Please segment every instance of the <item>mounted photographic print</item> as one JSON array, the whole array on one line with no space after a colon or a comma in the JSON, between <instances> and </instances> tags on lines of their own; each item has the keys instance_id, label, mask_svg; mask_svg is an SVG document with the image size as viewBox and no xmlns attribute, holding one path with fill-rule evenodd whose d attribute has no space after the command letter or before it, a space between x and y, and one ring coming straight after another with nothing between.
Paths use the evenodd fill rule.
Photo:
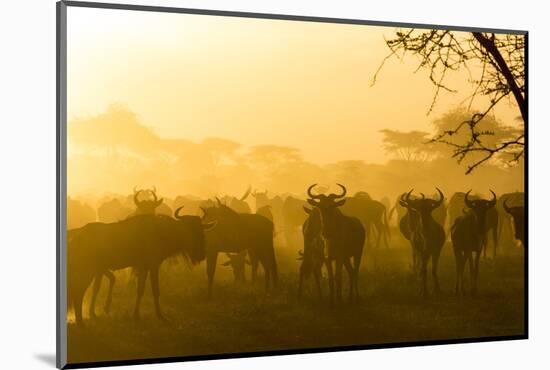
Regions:
<instances>
[{"instance_id":1,"label":"mounted photographic print","mask_svg":"<svg viewBox=\"0 0 550 370\"><path fill-rule=\"evenodd\" d=\"M273 355L527 338L527 245L526 228L527 32L338 19L66 1L58 3L58 309L57 358L59 368Z\"/></svg>"}]
</instances>

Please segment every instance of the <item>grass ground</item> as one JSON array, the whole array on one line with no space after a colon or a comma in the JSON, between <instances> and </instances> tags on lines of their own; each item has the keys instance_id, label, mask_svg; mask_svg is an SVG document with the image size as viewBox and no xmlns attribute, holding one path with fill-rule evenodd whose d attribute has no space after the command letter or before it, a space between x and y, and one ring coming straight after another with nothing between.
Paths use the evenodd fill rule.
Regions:
<instances>
[{"instance_id":1,"label":"grass ground","mask_svg":"<svg viewBox=\"0 0 550 370\"><path fill-rule=\"evenodd\" d=\"M86 320L86 329L77 328L71 321L68 325L68 358L70 363L181 356L373 344L399 342L518 335L524 334L524 287L523 250L513 249L492 259L481 260L478 297L456 297L454 293L455 271L454 258L449 244L445 245L440 262L439 276L443 293L439 296L419 297L418 282L410 271L410 249L401 239L390 248L366 254L360 276L361 301L356 306L345 305L336 309L328 309L326 278L323 284L325 299L320 302L313 288L313 281L307 283L303 299L297 300L297 264L295 252L286 254L279 249L280 282L278 290L269 296L263 294L263 277L255 284L248 283L240 286L233 283L231 272L224 267L218 266L214 295L209 301L205 294L206 280L204 263L192 270L180 264L166 261L161 272L161 304L170 323L162 323L155 318L149 283L142 304L142 319L136 323L131 317L135 295L135 282L122 272L118 272L111 313L107 315L101 311L107 288L102 288L97 307L98 317L94 320Z\"/></svg>"}]
</instances>

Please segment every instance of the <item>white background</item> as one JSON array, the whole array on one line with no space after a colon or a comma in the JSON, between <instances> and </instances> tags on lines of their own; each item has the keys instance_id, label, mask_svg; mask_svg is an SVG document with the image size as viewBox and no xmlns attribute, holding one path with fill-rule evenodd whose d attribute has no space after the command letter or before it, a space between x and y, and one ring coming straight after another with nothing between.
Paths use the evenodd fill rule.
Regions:
<instances>
[{"instance_id":1,"label":"white background","mask_svg":"<svg viewBox=\"0 0 550 370\"><path fill-rule=\"evenodd\" d=\"M0 123L1 127L0 200L0 340L0 368L53 368L55 349L55 37L55 0L4 1L0 15ZM545 208L550 210L547 197L549 165L547 148L549 132L548 107L550 103L549 58L550 26L545 1L425 1L403 0L313 2L272 0L266 1L224 0L180 1L136 1L132 3L271 13L276 13L376 20L518 29L530 30L529 45L530 173L529 179L530 209L530 299L529 304L530 340L521 341L362 351L311 355L289 356L142 366L141 368L232 369L275 369L301 367L332 368L399 368L446 369L481 368L516 369L527 365L531 368L547 368L550 348L550 288L548 284L549 246L547 242Z\"/></svg>"}]
</instances>

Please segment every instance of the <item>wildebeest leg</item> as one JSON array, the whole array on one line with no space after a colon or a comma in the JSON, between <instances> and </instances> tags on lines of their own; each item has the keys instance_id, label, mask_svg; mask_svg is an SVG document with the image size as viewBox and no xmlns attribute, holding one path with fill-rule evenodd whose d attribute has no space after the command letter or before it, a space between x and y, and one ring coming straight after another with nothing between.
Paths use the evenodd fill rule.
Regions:
<instances>
[{"instance_id":1,"label":"wildebeest leg","mask_svg":"<svg viewBox=\"0 0 550 370\"><path fill-rule=\"evenodd\" d=\"M380 222L375 222L374 225L374 229L376 229L377 236L376 247L377 248L379 248L380 244L380 241L382 236L383 228ZM386 246L387 248L387 243Z\"/></svg>"},{"instance_id":2,"label":"wildebeest leg","mask_svg":"<svg viewBox=\"0 0 550 370\"><path fill-rule=\"evenodd\" d=\"M328 259L326 262L326 265L329 283L329 305L332 307L334 304L334 275L332 265L332 261Z\"/></svg>"},{"instance_id":3,"label":"wildebeest leg","mask_svg":"<svg viewBox=\"0 0 550 370\"><path fill-rule=\"evenodd\" d=\"M473 285L472 294L473 296L477 295L478 278L479 264L479 259L480 255L477 251L475 254L474 270L473 279Z\"/></svg>"},{"instance_id":4,"label":"wildebeest leg","mask_svg":"<svg viewBox=\"0 0 550 370\"><path fill-rule=\"evenodd\" d=\"M145 282L148 274L148 270L144 269L140 269L138 270L137 271L137 294L134 312L133 317L134 315L134 319L138 320L140 315L139 312L141 300L144 292L145 286Z\"/></svg>"},{"instance_id":5,"label":"wildebeest leg","mask_svg":"<svg viewBox=\"0 0 550 370\"><path fill-rule=\"evenodd\" d=\"M167 321L165 317L163 315L161 311L159 299L160 295L159 280L159 266L155 266L157 267L152 268L150 272L150 279L151 285L154 301L155 306L155 310L157 318L163 321Z\"/></svg>"},{"instance_id":6,"label":"wildebeest leg","mask_svg":"<svg viewBox=\"0 0 550 370\"><path fill-rule=\"evenodd\" d=\"M438 276L437 272L438 268L439 252L436 252L432 257L432 275L434 286L434 293L436 294L440 294L440 288L438 280Z\"/></svg>"},{"instance_id":7,"label":"wildebeest leg","mask_svg":"<svg viewBox=\"0 0 550 370\"><path fill-rule=\"evenodd\" d=\"M270 266L269 261L265 261L265 256L261 261L262 266L264 271L265 287L265 294L268 294L270 290L271 280L272 275Z\"/></svg>"},{"instance_id":8,"label":"wildebeest leg","mask_svg":"<svg viewBox=\"0 0 550 370\"><path fill-rule=\"evenodd\" d=\"M355 283L353 269L352 267L349 259L345 259L343 262L344 267L345 267L349 277L349 298L348 296L349 303L353 303L354 283Z\"/></svg>"},{"instance_id":9,"label":"wildebeest leg","mask_svg":"<svg viewBox=\"0 0 550 370\"><path fill-rule=\"evenodd\" d=\"M342 261L338 259L335 262L335 272L336 294L336 300L337 304L341 304L342 300L342 273L343 261Z\"/></svg>"},{"instance_id":10,"label":"wildebeest leg","mask_svg":"<svg viewBox=\"0 0 550 370\"><path fill-rule=\"evenodd\" d=\"M98 293L101 286L102 279L103 273L102 273L95 275L94 281L92 295L90 304L89 309L89 316L90 318L94 318L96 317L95 308L95 304Z\"/></svg>"},{"instance_id":11,"label":"wildebeest leg","mask_svg":"<svg viewBox=\"0 0 550 370\"><path fill-rule=\"evenodd\" d=\"M473 261L472 252L467 252L466 254L469 265L470 275L470 288L473 293L474 281L475 278L474 273L474 266ZM481 251L480 251L476 253L479 255L481 254Z\"/></svg>"},{"instance_id":12,"label":"wildebeest leg","mask_svg":"<svg viewBox=\"0 0 550 370\"><path fill-rule=\"evenodd\" d=\"M462 259L461 252L456 250L454 252L455 256L456 272L455 293L457 296L459 293L460 286L462 275L461 271L462 269Z\"/></svg>"},{"instance_id":13,"label":"wildebeest leg","mask_svg":"<svg viewBox=\"0 0 550 370\"><path fill-rule=\"evenodd\" d=\"M322 300L322 295L320 279L321 281L321 270L316 268L313 273L317 290L319 299Z\"/></svg>"},{"instance_id":14,"label":"wildebeest leg","mask_svg":"<svg viewBox=\"0 0 550 370\"><path fill-rule=\"evenodd\" d=\"M302 296L302 288L304 276L304 274L302 266L300 267L299 276L298 294L298 298L301 298Z\"/></svg>"},{"instance_id":15,"label":"wildebeest leg","mask_svg":"<svg viewBox=\"0 0 550 370\"><path fill-rule=\"evenodd\" d=\"M216 252L211 252L207 254L206 266L207 265L208 288L208 298L210 298L211 297L213 281L214 276L216 267L218 253Z\"/></svg>"},{"instance_id":16,"label":"wildebeest leg","mask_svg":"<svg viewBox=\"0 0 550 370\"><path fill-rule=\"evenodd\" d=\"M79 289L74 293L73 302L75 317L76 324L81 327L85 326L84 325L83 323L82 310L82 306L84 295L86 289L85 288L83 289Z\"/></svg>"},{"instance_id":17,"label":"wildebeest leg","mask_svg":"<svg viewBox=\"0 0 550 370\"><path fill-rule=\"evenodd\" d=\"M104 308L105 313L109 313L111 304L112 302L112 294L114 285L116 280L114 274L110 271L107 270L104 274L108 279L109 281L109 289L107 299Z\"/></svg>"},{"instance_id":18,"label":"wildebeest leg","mask_svg":"<svg viewBox=\"0 0 550 370\"><path fill-rule=\"evenodd\" d=\"M493 259L496 258L497 247L498 237L498 227L495 226L492 230L492 237L494 246L493 247Z\"/></svg>"},{"instance_id":19,"label":"wildebeest leg","mask_svg":"<svg viewBox=\"0 0 550 370\"><path fill-rule=\"evenodd\" d=\"M421 290L421 295L426 297L427 293L427 270L428 258L422 255L421 258L421 272L420 270L421 278L421 285L422 283Z\"/></svg>"},{"instance_id":20,"label":"wildebeest leg","mask_svg":"<svg viewBox=\"0 0 550 370\"><path fill-rule=\"evenodd\" d=\"M358 278L360 266L361 256L361 254L360 254L353 257L354 261L354 277L355 285L354 283L355 291L355 297L357 303L359 300L359 295L358 284L359 280Z\"/></svg>"}]
</instances>

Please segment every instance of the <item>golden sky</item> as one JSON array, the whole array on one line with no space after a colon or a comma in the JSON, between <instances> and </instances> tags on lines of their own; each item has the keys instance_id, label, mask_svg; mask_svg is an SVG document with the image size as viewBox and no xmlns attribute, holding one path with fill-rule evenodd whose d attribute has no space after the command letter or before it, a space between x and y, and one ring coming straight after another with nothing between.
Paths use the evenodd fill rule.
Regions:
<instances>
[{"instance_id":1,"label":"golden sky","mask_svg":"<svg viewBox=\"0 0 550 370\"><path fill-rule=\"evenodd\" d=\"M370 87L372 77L388 51L383 35L390 37L396 29L369 26L143 12L68 7L68 101L69 119L100 114L112 103L122 103L137 114L141 122L163 138L181 138L199 142L208 137L219 137L233 140L246 145L273 144L299 148L307 161L322 163L353 159L379 163L387 159L382 148L380 129L419 130L431 131L430 121L464 101L469 91L466 74L455 75L449 81L459 94L442 93L435 110L429 117L425 116L435 92L424 71L414 72L418 61L412 56L401 62L392 58L384 67L375 86ZM504 123L509 125L518 114L514 105L501 104L495 115Z\"/></svg>"}]
</instances>

